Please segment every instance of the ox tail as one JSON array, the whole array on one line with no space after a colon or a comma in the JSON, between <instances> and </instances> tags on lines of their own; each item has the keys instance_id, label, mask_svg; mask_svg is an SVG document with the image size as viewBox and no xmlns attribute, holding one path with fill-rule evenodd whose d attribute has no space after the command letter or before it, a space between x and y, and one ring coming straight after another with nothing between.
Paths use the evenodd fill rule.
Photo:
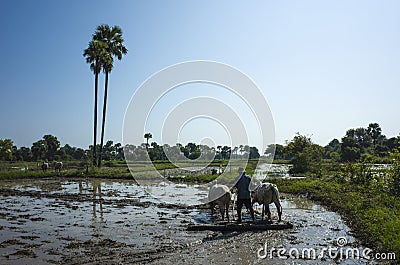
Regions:
<instances>
[{"instance_id":1,"label":"ox tail","mask_svg":"<svg viewBox=\"0 0 400 265\"><path fill-rule=\"evenodd\" d=\"M232 212L233 220L235 220L235 213L234 209L236 202L237 198L237 194L235 193L234 192L233 197Z\"/></svg>"},{"instance_id":2,"label":"ox tail","mask_svg":"<svg viewBox=\"0 0 400 265\"><path fill-rule=\"evenodd\" d=\"M280 211L280 213L279 216L280 214L279 218L279 220L283 211L283 209L281 205L280 200L279 192L276 186L274 185L272 185L272 190L274 194L275 200L279 205L279 208L281 209L277 209L279 214ZM278 206L277 204L276 206Z\"/></svg>"}]
</instances>

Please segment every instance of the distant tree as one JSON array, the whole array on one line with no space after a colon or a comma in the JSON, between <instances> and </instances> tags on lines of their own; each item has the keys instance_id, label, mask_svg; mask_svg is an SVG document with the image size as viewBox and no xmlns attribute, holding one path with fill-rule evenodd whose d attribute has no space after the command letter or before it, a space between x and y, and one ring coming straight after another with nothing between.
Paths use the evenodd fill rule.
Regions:
<instances>
[{"instance_id":1,"label":"distant tree","mask_svg":"<svg viewBox=\"0 0 400 265\"><path fill-rule=\"evenodd\" d=\"M222 152L222 146L220 145L218 145L217 148L218 151L217 152L218 159L223 159Z\"/></svg>"},{"instance_id":2,"label":"distant tree","mask_svg":"<svg viewBox=\"0 0 400 265\"><path fill-rule=\"evenodd\" d=\"M268 156L268 157L274 155L275 155L275 148L276 144L269 144L264 152L264 154Z\"/></svg>"},{"instance_id":3,"label":"distant tree","mask_svg":"<svg viewBox=\"0 0 400 265\"><path fill-rule=\"evenodd\" d=\"M74 151L75 153L76 148L69 145L70 144L66 144L61 148L64 149L67 156L73 157Z\"/></svg>"},{"instance_id":4,"label":"distant tree","mask_svg":"<svg viewBox=\"0 0 400 265\"><path fill-rule=\"evenodd\" d=\"M250 146L248 145L244 145L243 148L244 157L247 159L249 158L250 152Z\"/></svg>"},{"instance_id":5,"label":"distant tree","mask_svg":"<svg viewBox=\"0 0 400 265\"><path fill-rule=\"evenodd\" d=\"M42 139L32 144L31 150L33 157L34 161L42 160L45 159L45 155L48 149L46 141Z\"/></svg>"},{"instance_id":6,"label":"distant tree","mask_svg":"<svg viewBox=\"0 0 400 265\"><path fill-rule=\"evenodd\" d=\"M341 160L344 162L354 162L361 157L361 150L357 142L354 138L355 137L347 134L342 138L341 151Z\"/></svg>"},{"instance_id":7,"label":"distant tree","mask_svg":"<svg viewBox=\"0 0 400 265\"><path fill-rule=\"evenodd\" d=\"M387 146L390 152L392 152L395 148L400 147L400 136L398 137L392 137L387 140Z\"/></svg>"},{"instance_id":8,"label":"distant tree","mask_svg":"<svg viewBox=\"0 0 400 265\"><path fill-rule=\"evenodd\" d=\"M323 148L318 145L313 143L309 137L302 135L298 133L284 148L284 152L286 155L291 157L292 168L290 169L290 173L309 173L321 174L321 168Z\"/></svg>"},{"instance_id":9,"label":"distant tree","mask_svg":"<svg viewBox=\"0 0 400 265\"><path fill-rule=\"evenodd\" d=\"M5 160L9 161L12 160L13 156L13 141L10 139L0 139L0 160Z\"/></svg>"},{"instance_id":10,"label":"distant tree","mask_svg":"<svg viewBox=\"0 0 400 265\"><path fill-rule=\"evenodd\" d=\"M51 135L44 135L43 138L45 141L47 146L47 150L45 156L45 158L49 161L51 161L55 159L56 152L57 150L60 146L60 141L55 136Z\"/></svg>"},{"instance_id":11,"label":"distant tree","mask_svg":"<svg viewBox=\"0 0 400 265\"><path fill-rule=\"evenodd\" d=\"M108 140L104 146L103 145L103 150L104 160L110 161L111 160L115 158L115 151L114 142L112 140Z\"/></svg>"},{"instance_id":12,"label":"distant tree","mask_svg":"<svg viewBox=\"0 0 400 265\"><path fill-rule=\"evenodd\" d=\"M221 155L223 160L228 159L230 158L231 148L227 146L223 146L221 150Z\"/></svg>"},{"instance_id":13,"label":"distant tree","mask_svg":"<svg viewBox=\"0 0 400 265\"><path fill-rule=\"evenodd\" d=\"M376 146L381 135L382 130L379 125L378 123L370 123L367 129L368 134L369 134L372 139L373 143L373 148L375 154L375 152Z\"/></svg>"},{"instance_id":14,"label":"distant tree","mask_svg":"<svg viewBox=\"0 0 400 265\"><path fill-rule=\"evenodd\" d=\"M243 157L244 147L245 146L241 145L239 147L240 157L241 155L241 161Z\"/></svg>"},{"instance_id":15,"label":"distant tree","mask_svg":"<svg viewBox=\"0 0 400 265\"><path fill-rule=\"evenodd\" d=\"M163 147L159 145L155 142L152 142L151 145L152 148L148 151L150 159L153 161L158 160L163 160L165 156L164 154Z\"/></svg>"},{"instance_id":16,"label":"distant tree","mask_svg":"<svg viewBox=\"0 0 400 265\"><path fill-rule=\"evenodd\" d=\"M373 153L373 151L371 152L370 148L373 146L372 139L371 135L369 135L368 130L364 128L356 128L355 131L354 135L355 139L358 143L359 146L361 150L360 149L361 154L368 153Z\"/></svg>"},{"instance_id":17,"label":"distant tree","mask_svg":"<svg viewBox=\"0 0 400 265\"><path fill-rule=\"evenodd\" d=\"M327 151L332 152L337 152L340 148L340 143L338 139L333 139L325 148Z\"/></svg>"},{"instance_id":18,"label":"distant tree","mask_svg":"<svg viewBox=\"0 0 400 265\"><path fill-rule=\"evenodd\" d=\"M284 151L284 146L280 144L271 144L269 145L268 145L264 153L265 155L269 156L274 155L274 159L286 159L286 158L283 151Z\"/></svg>"},{"instance_id":19,"label":"distant tree","mask_svg":"<svg viewBox=\"0 0 400 265\"><path fill-rule=\"evenodd\" d=\"M122 143L117 143L114 145L115 149L115 158L118 159L124 159L124 150L121 144Z\"/></svg>"},{"instance_id":20,"label":"distant tree","mask_svg":"<svg viewBox=\"0 0 400 265\"><path fill-rule=\"evenodd\" d=\"M77 160L81 160L85 158L85 150L84 150L81 148L76 148L74 151L74 153L72 155L73 158Z\"/></svg>"},{"instance_id":21,"label":"distant tree","mask_svg":"<svg viewBox=\"0 0 400 265\"><path fill-rule=\"evenodd\" d=\"M292 157L302 152L304 149L312 144L311 138L308 137L304 135L300 135L298 132L290 142L287 141L286 144L287 143L284 149L284 153L288 156Z\"/></svg>"},{"instance_id":22,"label":"distant tree","mask_svg":"<svg viewBox=\"0 0 400 265\"><path fill-rule=\"evenodd\" d=\"M167 158L170 159L172 161L178 161L182 159L183 155L181 151L182 145L178 143L176 145L172 146L165 144L164 143L163 150L166 156L166 160Z\"/></svg>"},{"instance_id":23,"label":"distant tree","mask_svg":"<svg viewBox=\"0 0 400 265\"><path fill-rule=\"evenodd\" d=\"M183 147L182 145L181 150L185 157L190 159L193 160L199 158L201 154L200 149L200 147L194 143L188 143L187 145Z\"/></svg>"},{"instance_id":24,"label":"distant tree","mask_svg":"<svg viewBox=\"0 0 400 265\"><path fill-rule=\"evenodd\" d=\"M119 26L115 26L111 27L105 24L97 27L97 29L93 36L93 40L101 42L105 44L105 52L102 59L102 67L105 74L105 86L104 95L103 110L102 123L101 136L100 153L100 157L98 163L98 167L101 167L101 160L104 137L106 112L108 89L108 79L113 67L113 58L117 58L119 61L128 51L124 44L124 40L122 36L122 30Z\"/></svg>"},{"instance_id":25,"label":"distant tree","mask_svg":"<svg viewBox=\"0 0 400 265\"><path fill-rule=\"evenodd\" d=\"M17 149L16 153L17 157L17 160L24 161L32 161L33 158L32 153L30 148L24 147L22 146L21 148Z\"/></svg>"},{"instance_id":26,"label":"distant tree","mask_svg":"<svg viewBox=\"0 0 400 265\"><path fill-rule=\"evenodd\" d=\"M237 159L237 155L239 148L240 147L235 146L232 150L232 154L233 154L235 159Z\"/></svg>"},{"instance_id":27,"label":"distant tree","mask_svg":"<svg viewBox=\"0 0 400 265\"><path fill-rule=\"evenodd\" d=\"M249 150L249 159L258 159L260 156L258 149L255 147L250 147Z\"/></svg>"},{"instance_id":28,"label":"distant tree","mask_svg":"<svg viewBox=\"0 0 400 265\"><path fill-rule=\"evenodd\" d=\"M153 138L152 137L152 134L150 133L146 133L145 135L144 133L144 137L146 140L146 149L148 152L149 144L149 139Z\"/></svg>"},{"instance_id":29,"label":"distant tree","mask_svg":"<svg viewBox=\"0 0 400 265\"><path fill-rule=\"evenodd\" d=\"M389 155L390 151L388 144L388 140L385 135L381 135L383 134L379 135L374 144L374 155L377 156L381 157L385 157Z\"/></svg>"},{"instance_id":30,"label":"distant tree","mask_svg":"<svg viewBox=\"0 0 400 265\"><path fill-rule=\"evenodd\" d=\"M149 157L151 161L159 160L159 156L158 152L159 146L156 142L152 142L147 150Z\"/></svg>"},{"instance_id":31,"label":"distant tree","mask_svg":"<svg viewBox=\"0 0 400 265\"><path fill-rule=\"evenodd\" d=\"M208 160L213 160L215 157L215 149L214 147L210 147L206 145L199 145L200 153L203 159Z\"/></svg>"},{"instance_id":32,"label":"distant tree","mask_svg":"<svg viewBox=\"0 0 400 265\"><path fill-rule=\"evenodd\" d=\"M340 160L340 156L341 144L338 139L333 139L328 145L324 147L324 158L333 159L333 160L338 161Z\"/></svg>"},{"instance_id":33,"label":"distant tree","mask_svg":"<svg viewBox=\"0 0 400 265\"><path fill-rule=\"evenodd\" d=\"M372 137L368 134L368 130L364 128L358 128L354 129L349 129L346 134L342 139L341 150L341 160L345 162L353 162L357 160L364 154L368 154L373 153L371 148L372 144Z\"/></svg>"},{"instance_id":34,"label":"distant tree","mask_svg":"<svg viewBox=\"0 0 400 265\"><path fill-rule=\"evenodd\" d=\"M346 134L342 139L341 150L341 160L345 162L354 162L359 159L364 155L387 156L389 149L387 145L387 141L386 136L381 134L381 129L377 123L371 123L368 128L363 128L349 129Z\"/></svg>"}]
</instances>

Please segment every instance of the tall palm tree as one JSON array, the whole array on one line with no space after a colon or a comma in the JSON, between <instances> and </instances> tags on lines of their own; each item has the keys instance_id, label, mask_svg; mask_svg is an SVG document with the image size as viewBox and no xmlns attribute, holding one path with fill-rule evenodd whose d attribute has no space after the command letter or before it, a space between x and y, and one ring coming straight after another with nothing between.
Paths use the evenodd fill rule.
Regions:
<instances>
[{"instance_id":1,"label":"tall palm tree","mask_svg":"<svg viewBox=\"0 0 400 265\"><path fill-rule=\"evenodd\" d=\"M105 74L105 87L104 94L103 111L102 122L101 139L99 156L98 167L101 167L102 157L102 151L104 139L105 122L106 114L107 101L108 91L108 84L109 74L113 67L113 58L115 57L119 60L121 60L123 55L124 55L128 52L127 48L123 44L124 40L122 36L122 31L120 27L116 26L111 27L108 25L99 25L97 29L93 36L93 40L99 41L104 43L106 52L102 62L102 67Z\"/></svg>"},{"instance_id":2,"label":"tall palm tree","mask_svg":"<svg viewBox=\"0 0 400 265\"><path fill-rule=\"evenodd\" d=\"M97 119L98 85L98 76L102 68L102 59L105 55L105 44L102 42L93 40L89 42L88 47L84 51L83 55L86 59L86 62L90 64L90 68L95 75L95 86L94 97L95 95L94 104L94 117L93 146L93 164L96 165L97 159L96 153L97 137Z\"/></svg>"}]
</instances>

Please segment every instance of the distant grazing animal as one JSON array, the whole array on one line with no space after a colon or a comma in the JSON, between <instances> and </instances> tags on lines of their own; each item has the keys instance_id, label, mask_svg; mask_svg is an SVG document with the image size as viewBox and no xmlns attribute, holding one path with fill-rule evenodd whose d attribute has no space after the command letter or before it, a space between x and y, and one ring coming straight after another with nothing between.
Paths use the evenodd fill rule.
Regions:
<instances>
[{"instance_id":1,"label":"distant grazing animal","mask_svg":"<svg viewBox=\"0 0 400 265\"><path fill-rule=\"evenodd\" d=\"M226 185L216 184L210 188L208 196L208 197L210 203L212 216L214 213L214 205L218 205L220 212L222 216L222 220L224 220L225 212L227 217L228 223L229 221L229 212L228 214L231 198L231 194L230 190Z\"/></svg>"},{"instance_id":2,"label":"distant grazing animal","mask_svg":"<svg viewBox=\"0 0 400 265\"><path fill-rule=\"evenodd\" d=\"M61 172L63 165L63 163L61 162L55 162L54 164L54 168L55 172Z\"/></svg>"},{"instance_id":3,"label":"distant grazing animal","mask_svg":"<svg viewBox=\"0 0 400 265\"><path fill-rule=\"evenodd\" d=\"M275 184L267 183L262 183L257 186L252 192L251 190L252 202L253 204L257 202L258 204L263 205L262 212L262 221L266 210L268 215L268 220L271 220L271 213L269 208L269 204L274 203L276 207L278 212L279 222L281 221L282 209L279 198L279 192L277 187Z\"/></svg>"},{"instance_id":4,"label":"distant grazing animal","mask_svg":"<svg viewBox=\"0 0 400 265\"><path fill-rule=\"evenodd\" d=\"M47 171L47 170L49 166L47 162L43 162L41 166L41 168L43 171L43 172Z\"/></svg>"}]
</instances>

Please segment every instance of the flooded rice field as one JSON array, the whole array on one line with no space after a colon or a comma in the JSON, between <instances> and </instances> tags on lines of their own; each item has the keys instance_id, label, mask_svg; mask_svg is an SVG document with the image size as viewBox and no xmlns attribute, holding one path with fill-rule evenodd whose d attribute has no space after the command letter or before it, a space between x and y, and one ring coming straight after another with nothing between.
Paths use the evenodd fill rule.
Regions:
<instances>
[{"instance_id":1,"label":"flooded rice field","mask_svg":"<svg viewBox=\"0 0 400 265\"><path fill-rule=\"evenodd\" d=\"M187 201L191 203L209 192L201 186L180 184L180 194L171 194L176 203L168 204L159 201L146 193L143 187L137 186L133 180L73 179L50 178L52 179L1 181L0 196L0 264L243 264L370 264L367 259L346 254L348 248L361 252L366 249L359 244L338 214L330 211L302 197L282 194L283 219L292 223L295 228L286 230L257 232L233 232L224 234L219 232L192 232L186 231L188 224L213 223L217 217L211 217L209 209L199 201L197 206L185 206ZM302 251L311 248L315 249L317 257L302 255ZM169 192L169 186L161 182L159 187L149 187ZM337 248L336 256L323 249ZM272 215L276 218L276 209L271 207ZM286 249L285 253L276 251L279 247Z\"/></svg>"}]
</instances>

